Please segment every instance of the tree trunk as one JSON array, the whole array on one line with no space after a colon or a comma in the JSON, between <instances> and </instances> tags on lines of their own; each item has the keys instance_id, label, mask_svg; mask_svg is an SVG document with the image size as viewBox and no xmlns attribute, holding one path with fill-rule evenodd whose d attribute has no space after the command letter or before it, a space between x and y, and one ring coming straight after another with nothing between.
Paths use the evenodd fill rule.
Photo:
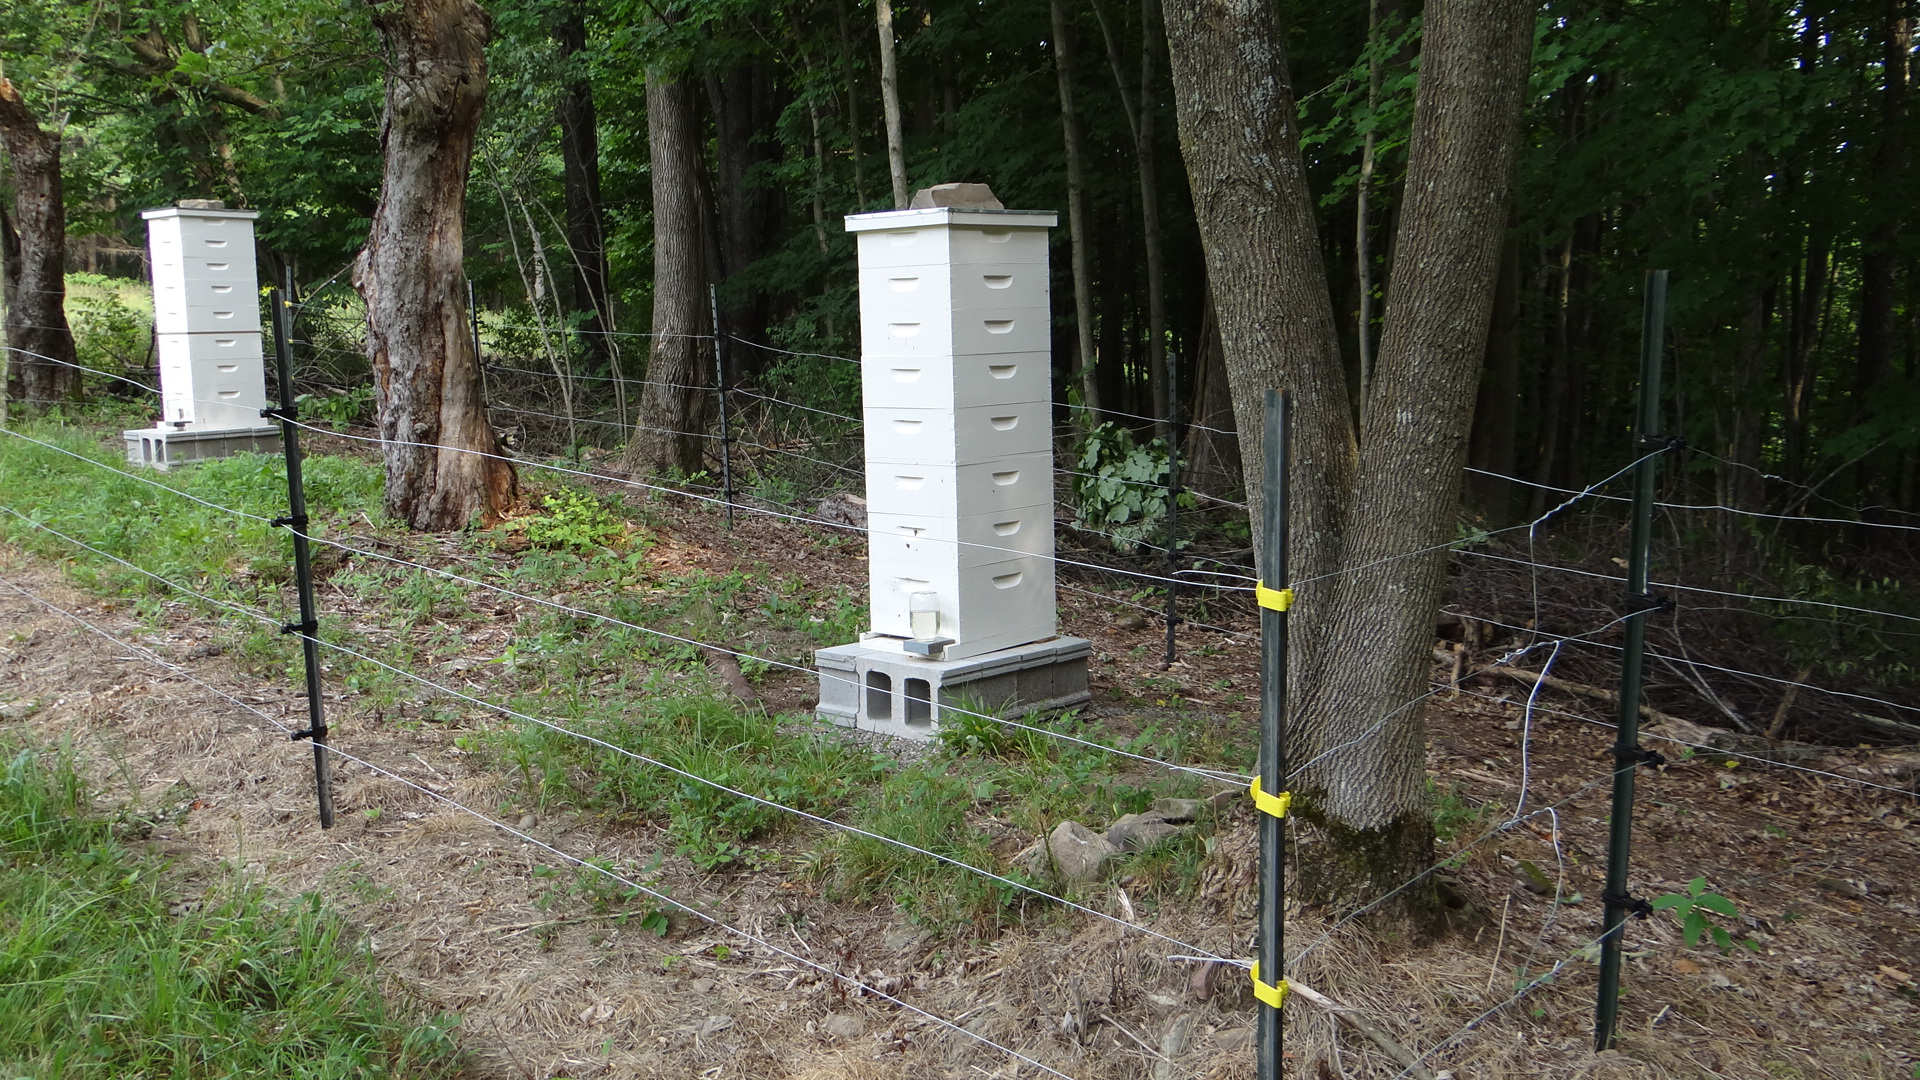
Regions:
<instances>
[{"instance_id":1,"label":"tree trunk","mask_svg":"<svg viewBox=\"0 0 1920 1080\"><path fill-rule=\"evenodd\" d=\"M1295 813L1322 833L1325 843L1303 864L1308 897L1344 908L1381 898L1429 866L1433 834L1426 803L1421 710L1439 593L1496 279L1531 46L1531 8L1521 0L1430 0L1392 286L1363 430L1356 433L1301 154L1282 36L1268 5L1252 0L1167 0L1167 25L1182 143L1216 299L1256 523L1262 483L1260 393L1269 386L1289 387L1296 397L1290 561L1298 593L1293 619L1289 737ZM1430 886L1401 890L1384 909L1424 919L1434 903Z\"/></svg>"},{"instance_id":2,"label":"tree trunk","mask_svg":"<svg viewBox=\"0 0 1920 1080\"><path fill-rule=\"evenodd\" d=\"M780 158L778 80L763 59L749 56L730 69L705 80L714 124L714 185L719 283L733 277L778 246L784 215L781 187L760 179ZM723 290L720 296L720 333L758 342L765 341L769 293L765 288ZM743 360L746 377L758 370L764 351L732 348L727 356Z\"/></svg>"},{"instance_id":3,"label":"tree trunk","mask_svg":"<svg viewBox=\"0 0 1920 1080\"><path fill-rule=\"evenodd\" d=\"M567 242L571 252L572 301L579 318L574 326L580 345L579 353L594 369L618 370L608 333L612 328L597 129L597 114L589 80L582 68L586 46L585 6L582 0L572 0L554 31L568 68L557 103L563 171Z\"/></svg>"},{"instance_id":4,"label":"tree trunk","mask_svg":"<svg viewBox=\"0 0 1920 1080\"><path fill-rule=\"evenodd\" d=\"M1098 0L1092 6L1100 25L1124 113L1134 142L1142 216L1140 234L1144 245L1147 280L1148 335L1146 349L1149 392L1149 411L1155 420L1156 434L1172 445L1172 404L1168 397L1164 271L1158 201L1154 126L1155 16L1159 6L1157 0L1141 0L1142 37L1137 98L1129 93L1117 37Z\"/></svg>"},{"instance_id":5,"label":"tree trunk","mask_svg":"<svg viewBox=\"0 0 1920 1080\"><path fill-rule=\"evenodd\" d=\"M1084 134L1074 100L1071 15L1066 0L1051 0L1054 55L1062 120L1068 190L1068 210L1078 354L1078 375L1083 399L1091 423L1098 423L1100 398L1095 360L1090 242L1086 234L1087 222L1084 170Z\"/></svg>"},{"instance_id":6,"label":"tree trunk","mask_svg":"<svg viewBox=\"0 0 1920 1080\"><path fill-rule=\"evenodd\" d=\"M895 209L907 209L910 197L905 161L891 0L876 0L876 21L881 55L881 84L891 180Z\"/></svg>"},{"instance_id":7,"label":"tree trunk","mask_svg":"<svg viewBox=\"0 0 1920 1080\"><path fill-rule=\"evenodd\" d=\"M859 208L864 209L867 203L861 136L863 130L859 105L859 94L854 63L855 52L848 21L846 0L835 0L835 15L841 46L841 60L847 95L848 118L854 189Z\"/></svg>"},{"instance_id":8,"label":"tree trunk","mask_svg":"<svg viewBox=\"0 0 1920 1080\"><path fill-rule=\"evenodd\" d=\"M712 384L705 359L712 354L701 344L708 339L700 199L699 144L692 91L686 82L649 71L646 86L647 114L653 198L654 246L653 344L638 416L641 424L627 450L628 466L636 472L657 476L676 470L688 475L703 469L703 439L694 433L703 430L706 392L700 388Z\"/></svg>"},{"instance_id":9,"label":"tree trunk","mask_svg":"<svg viewBox=\"0 0 1920 1080\"><path fill-rule=\"evenodd\" d=\"M465 191L487 84L486 44L491 21L474 0L407 0L368 4L390 55L381 141L384 166L381 191L366 244L355 265L354 282L367 305L369 359L374 371L385 467L387 511L417 530L445 530L496 520L517 501L517 478L489 423L465 305L463 260Z\"/></svg>"},{"instance_id":10,"label":"tree trunk","mask_svg":"<svg viewBox=\"0 0 1920 1080\"><path fill-rule=\"evenodd\" d=\"M0 77L0 145L4 145L10 165L12 196L11 212L0 206L0 259L6 305L5 338L9 358L7 394L34 406L74 399L81 388L74 342L64 311L64 272L66 240L59 137L45 130L12 81Z\"/></svg>"}]
</instances>

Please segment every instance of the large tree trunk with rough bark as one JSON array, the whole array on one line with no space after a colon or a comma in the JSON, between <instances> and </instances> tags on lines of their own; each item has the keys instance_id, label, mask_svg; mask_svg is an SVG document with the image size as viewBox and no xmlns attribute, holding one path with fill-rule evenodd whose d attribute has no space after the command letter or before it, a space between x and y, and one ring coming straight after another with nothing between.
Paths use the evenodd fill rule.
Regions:
<instances>
[{"instance_id":1,"label":"large tree trunk with rough bark","mask_svg":"<svg viewBox=\"0 0 1920 1080\"><path fill-rule=\"evenodd\" d=\"M692 91L685 81L649 72L646 91L655 237L652 348L638 415L640 424L626 452L629 468L655 476L675 470L690 474L703 468L705 393L700 387L711 385L705 287L699 188L699 146Z\"/></svg>"},{"instance_id":2,"label":"large tree trunk with rough bark","mask_svg":"<svg viewBox=\"0 0 1920 1080\"><path fill-rule=\"evenodd\" d=\"M880 48L882 101L888 147L889 167L895 209L906 209L910 198L905 161L892 9L890 0L875 0L876 24Z\"/></svg>"},{"instance_id":3,"label":"large tree trunk with rough bark","mask_svg":"<svg viewBox=\"0 0 1920 1080\"><path fill-rule=\"evenodd\" d=\"M1255 0L1167 0L1166 15L1181 136L1218 308L1251 496L1261 496L1260 393L1267 387L1289 388L1296 397L1290 569L1298 597L1293 613L1289 740L1295 813L1315 829L1321 842L1301 862L1308 897L1344 908L1392 894L1430 864L1433 834L1426 801L1422 712L1436 614L1497 274L1531 43L1531 8L1522 0L1430 0L1393 280L1363 429L1346 386L1306 180L1281 34L1269 5ZM1431 910L1431 885L1399 891L1385 909L1420 918Z\"/></svg>"},{"instance_id":4,"label":"large tree trunk with rough bark","mask_svg":"<svg viewBox=\"0 0 1920 1080\"><path fill-rule=\"evenodd\" d=\"M553 31L569 66L557 102L562 157L566 236L571 257L572 305L578 319L575 325L582 354L591 366L607 365L618 375L618 360L607 331L612 329L608 282L608 270L597 131L597 114L590 83L583 68L586 45L586 5L575 0L565 8L563 17Z\"/></svg>"},{"instance_id":5,"label":"large tree trunk with rough bark","mask_svg":"<svg viewBox=\"0 0 1920 1080\"><path fill-rule=\"evenodd\" d=\"M390 54L381 140L384 166L382 185L368 240L356 263L354 281L367 306L369 359L375 374L388 512L419 530L446 530L496 520L517 501L517 479L489 423L465 305L463 260L465 195L476 133L488 88L484 45L492 28L486 13L472 0L381 0L368 6Z\"/></svg>"},{"instance_id":6,"label":"large tree trunk with rough bark","mask_svg":"<svg viewBox=\"0 0 1920 1080\"><path fill-rule=\"evenodd\" d=\"M6 392L32 407L72 399L80 390L74 343L64 312L64 269L66 245L59 138L45 129L12 82L0 77L0 143L7 153L12 207L0 207L0 270L6 303L5 332L9 377Z\"/></svg>"}]
</instances>

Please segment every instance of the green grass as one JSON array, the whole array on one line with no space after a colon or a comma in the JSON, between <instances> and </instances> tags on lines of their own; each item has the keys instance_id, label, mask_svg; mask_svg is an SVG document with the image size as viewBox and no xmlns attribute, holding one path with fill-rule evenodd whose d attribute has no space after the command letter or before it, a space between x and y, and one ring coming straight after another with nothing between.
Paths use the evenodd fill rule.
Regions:
<instances>
[{"instance_id":1,"label":"green grass","mask_svg":"<svg viewBox=\"0 0 1920 1080\"><path fill-rule=\"evenodd\" d=\"M340 921L312 895L287 905L260 887L237 885L218 891L179 914L162 866L134 851L122 838L129 825L92 813L82 783L65 755L7 746L0 781L0 1067L6 1077L331 1078L449 1076L458 1070L449 1020L410 1025L390 1013L379 992L371 956L351 942Z\"/></svg>"},{"instance_id":2,"label":"green grass","mask_svg":"<svg viewBox=\"0 0 1920 1080\"><path fill-rule=\"evenodd\" d=\"M329 575L325 592L352 605L350 619L321 614L321 637L431 681L479 685L478 695L739 791L904 842L983 870L999 866L977 828L985 816L1040 835L1069 818L1097 827L1162 795L1195 795L1195 781L1034 732L955 717L941 754L910 765L858 745L807 715L772 717L718 697L697 648L625 626L521 602L510 635L491 656L470 656L469 633L499 626L501 597L417 568L355 557ZM594 744L447 699L380 665L332 654L329 681L347 692L347 716L360 723L475 725L458 737L517 782L508 802L574 806L666 829L677 852L703 873L791 869L790 856L843 900L892 902L935 930L986 932L1040 910L1029 894L898 846L845 834ZM513 554L500 549L507 529L466 534L469 559L446 568L523 593L808 667L812 648L856 637L866 606L836 587L746 564L721 573L664 569L647 558L656 521L605 497L564 489L544 500L537 545ZM287 540L270 529L0 435L0 502L192 588L274 612L286 612ZM277 459L246 456L150 476L215 503L270 517L284 512L284 477ZM378 522L379 470L375 464L314 455L307 459L310 502L320 536L363 514ZM0 513L0 536L66 564L84 588L139 597L155 615L172 590ZM1244 765L1228 732L1187 719L1176 707L1121 745L1131 752L1178 761ZM293 638L212 609L228 626L230 655L256 676L293 680L300 674ZM1125 869L1157 896L1185 888L1196 848L1131 858ZM101 461L112 455L79 431L42 423L31 434ZM1099 742L1108 736L1070 716L1027 723ZM769 664L748 657L741 665L749 680L769 677ZM465 662L458 677L441 666L457 656Z\"/></svg>"}]
</instances>

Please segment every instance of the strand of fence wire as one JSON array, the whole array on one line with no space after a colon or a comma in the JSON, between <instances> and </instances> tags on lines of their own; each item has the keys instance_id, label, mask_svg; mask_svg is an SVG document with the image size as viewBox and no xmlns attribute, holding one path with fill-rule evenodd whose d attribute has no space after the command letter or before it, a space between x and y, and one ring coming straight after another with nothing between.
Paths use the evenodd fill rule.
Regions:
<instances>
[{"instance_id":1,"label":"strand of fence wire","mask_svg":"<svg viewBox=\"0 0 1920 1080\"><path fill-rule=\"evenodd\" d=\"M1786 687L1846 698L1901 711L1920 711L1917 707L1873 696L1838 690L1805 681L1726 667L1687 658L1673 657L1649 647L1646 656L1672 664L1684 663L1751 680L1758 680ZM1485 624L1524 633L1533 633L1531 628L1443 608L1441 613L1464 619L1470 618ZM1622 646L1609 642L1570 638L1571 643L1614 652L1621 652Z\"/></svg>"},{"instance_id":2,"label":"strand of fence wire","mask_svg":"<svg viewBox=\"0 0 1920 1080\"><path fill-rule=\"evenodd\" d=\"M550 607L695 647L835 681L853 683L845 677L770 658L760 657L583 609L577 608L441 569L363 549L311 534L308 540L363 557L404 565L472 586L499 592L538 605ZM1063 732L1031 725L942 703L942 710L991 722L1194 775L1219 782L1241 783L1252 780L1249 774L1185 766L1085 739ZM97 467L194 501L217 511L233 514L271 525L271 520L205 500L149 477L122 470L7 429L0 432L22 438ZM39 526L37 521L1 504L0 508ZM74 544L80 541L57 533Z\"/></svg>"},{"instance_id":3,"label":"strand of fence wire","mask_svg":"<svg viewBox=\"0 0 1920 1080\"><path fill-rule=\"evenodd\" d=\"M629 431L640 431L716 441L722 440L722 435L710 432L691 432L584 417L571 417L513 406L494 404L488 410L533 416L569 423L583 423L600 426L607 426ZM732 436L727 439L734 445L790 457L835 470L857 475L865 475L862 471L837 463L813 457L790 450Z\"/></svg>"},{"instance_id":4,"label":"strand of fence wire","mask_svg":"<svg viewBox=\"0 0 1920 1080\"><path fill-rule=\"evenodd\" d=\"M676 489L594 471L572 469L524 456L498 455L476 450L353 435L294 421L288 421L315 434L389 445L402 445L456 451L659 492L683 495L727 506L817 526L873 531L867 527L785 513L743 502L692 495L683 488L696 487L711 491L721 490L716 486L687 483ZM1089 570L1109 572L1161 583L1178 583L1183 579L1052 556L1049 561ZM784 454L855 475L862 475L852 468L753 441L741 444L772 453ZM1032 555L1017 549L952 538L922 537L924 541L946 543L1015 555ZM612 421L588 420L584 422L691 437L718 439L717 435L622 424ZM1128 541L1107 531L1076 526L1081 531L1148 547L1160 552L1166 550L1144 541ZM1189 579L1186 583L1202 587L1252 592L1251 586L1225 586ZM526 412L572 423L582 420L504 406L492 406L512 412ZM162 391L123 377L101 372L154 394ZM223 404L211 399L192 399L198 404Z\"/></svg>"},{"instance_id":5,"label":"strand of fence wire","mask_svg":"<svg viewBox=\"0 0 1920 1080\"><path fill-rule=\"evenodd\" d=\"M1827 496L1819 494L1817 485L1804 484L1767 472L1749 464L1721 457L1708 451L1697 448L1688 448L1695 453L1720 463L1751 472L1763 479L1775 481L1800 490L1806 493L1801 500L1802 504L1813 499L1859 514L1868 508L1851 507ZM1894 507L1874 506L1873 510L1897 514L1907 518L1920 518L1920 514ZM1844 522L1848 524L1868 525L1875 524L1863 520ZM1820 482L1832 479L1839 472L1836 470ZM1861 459L1857 457L1849 465Z\"/></svg>"},{"instance_id":6,"label":"strand of fence wire","mask_svg":"<svg viewBox=\"0 0 1920 1080\"><path fill-rule=\"evenodd\" d=\"M367 769L371 773L392 779L577 867L592 870L659 903L692 916L720 930L913 1013L1064 1080L1071 1077L991 1039L811 959L800 956L695 907L675 900L671 895L635 881L598 861L580 858L399 773L330 744L328 753ZM0 582L15 592L67 618L117 646L142 654L141 659L187 680L284 733L291 734L294 729L267 712L195 676L184 667L169 662L151 650L121 638L0 575Z\"/></svg>"},{"instance_id":7,"label":"strand of fence wire","mask_svg":"<svg viewBox=\"0 0 1920 1080\"><path fill-rule=\"evenodd\" d=\"M1164 607L1152 606L1063 582L1056 582L1057 588L1094 597L1105 602L1149 613L1156 618L1164 618ZM1182 617L1183 625L1257 642L1258 634L1205 623Z\"/></svg>"},{"instance_id":8,"label":"strand of fence wire","mask_svg":"<svg viewBox=\"0 0 1920 1080\"><path fill-rule=\"evenodd\" d=\"M392 439L334 431L295 420L287 422L323 437L387 446L403 446L477 456L590 479L699 500L723 507L729 505L763 515L815 526L871 532L870 528L778 511L743 503L732 503L626 477L556 465L551 463L442 444ZM1223 591L1253 593L1252 587L1207 585L1146 572L1078 561L1054 556L1049 561L1092 571L1116 574L1162 584L1171 583L1198 585ZM952 538L925 537L921 539L1019 556L1030 556L1034 553L1006 547Z\"/></svg>"},{"instance_id":9,"label":"strand of fence wire","mask_svg":"<svg viewBox=\"0 0 1920 1080\"><path fill-rule=\"evenodd\" d=\"M309 540L354 555L416 569L462 584L497 592L526 602L632 630L688 646L800 673L852 684L854 680L774 658L762 657L555 601L435 567L309 534ZM1222 769L1207 769L1184 765L1114 747L1057 730L1035 726L943 703L942 711L983 720L1141 762L1179 771L1217 782L1238 784L1251 781L1251 775ZM220 511L271 525L271 520L202 499L154 479L128 472L6 429L0 431L53 449L81 461ZM0 509L81 547L87 545L1 503ZM151 572L89 546L89 549L146 574ZM267 616L236 607L253 618L271 621Z\"/></svg>"},{"instance_id":10,"label":"strand of fence wire","mask_svg":"<svg viewBox=\"0 0 1920 1080\"><path fill-rule=\"evenodd\" d=\"M989 879L997 883L1194 952L1212 955L1210 951L1019 881L915 845L743 791L543 717L537 716L450 687L352 648L317 638L319 646L374 666L449 697L585 742L635 761L739 798L839 831L889 845ZM279 621L268 615L214 598L36 521L3 503L1 509L82 549L131 569L181 594L234 611L268 625L279 626ZM693 645L701 643L659 631L648 631ZM499 590L526 600L537 600L531 596ZM420 569L433 569L392 559ZM595 613L571 608L584 616Z\"/></svg>"},{"instance_id":11,"label":"strand of fence wire","mask_svg":"<svg viewBox=\"0 0 1920 1080\"><path fill-rule=\"evenodd\" d=\"M1914 789L1897 787L1839 773L1815 768L1752 753L1689 740L1662 731L1657 727L1639 730L1642 738L1653 739L1697 751L1706 751L1715 757L1731 758L1879 790L1907 797L1916 797ZM1540 713L1569 719L1611 730L1617 730L1617 723L1542 704L1536 707ZM1468 696L1499 704L1511 704L1511 699L1462 687L1458 691Z\"/></svg>"},{"instance_id":12,"label":"strand of fence wire","mask_svg":"<svg viewBox=\"0 0 1920 1080\"><path fill-rule=\"evenodd\" d=\"M1751 518L1813 524L1833 524L1907 531L1920 531L1920 526L1875 522L1859 519L1815 517L1764 512L1727 506L1723 504L1696 504L1656 501L1650 504L1657 508L1672 510L1721 512ZM1574 490L1558 486L1511 476L1475 467L1468 467L1465 472L1554 493L1570 493ZM1631 497L1625 496L1598 494L1596 498L1603 501L1632 502ZM1689 452L1695 452L1695 448L1689 447Z\"/></svg>"},{"instance_id":13,"label":"strand of fence wire","mask_svg":"<svg viewBox=\"0 0 1920 1080\"><path fill-rule=\"evenodd\" d=\"M1816 607L1920 623L1920 617L1877 609L1802 598L1780 597L1730 591L1663 581L1649 581L1649 587L1770 603ZM1538 563L1461 547L1461 553L1481 559L1523 565L1532 565L1569 574L1625 584L1626 577L1560 565Z\"/></svg>"}]
</instances>

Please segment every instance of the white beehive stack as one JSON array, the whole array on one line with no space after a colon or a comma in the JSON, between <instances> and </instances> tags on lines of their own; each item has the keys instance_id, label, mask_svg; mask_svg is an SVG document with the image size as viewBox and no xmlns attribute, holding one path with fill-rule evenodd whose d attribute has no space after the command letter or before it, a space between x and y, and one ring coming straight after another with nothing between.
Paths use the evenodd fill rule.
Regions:
<instances>
[{"instance_id":1,"label":"white beehive stack","mask_svg":"<svg viewBox=\"0 0 1920 1080\"><path fill-rule=\"evenodd\" d=\"M277 432L260 418L265 401L264 363L252 224L257 211L223 209L217 204L189 203L141 213L148 223L162 415L153 429L126 432L129 461L164 468L176 462L222 456L241 449L260 450Z\"/></svg>"},{"instance_id":2,"label":"white beehive stack","mask_svg":"<svg viewBox=\"0 0 1920 1080\"><path fill-rule=\"evenodd\" d=\"M1052 637L1055 633L1053 549L1048 233L1058 215L1038 212L938 207L850 216L846 227L858 234L868 495L872 629L877 635L949 642L931 655L956 660Z\"/></svg>"},{"instance_id":3,"label":"white beehive stack","mask_svg":"<svg viewBox=\"0 0 1920 1080\"><path fill-rule=\"evenodd\" d=\"M257 427L265 404L263 357L252 226L256 211L171 207L142 213L148 223L153 282L156 341L162 388L163 426L224 429Z\"/></svg>"}]
</instances>

